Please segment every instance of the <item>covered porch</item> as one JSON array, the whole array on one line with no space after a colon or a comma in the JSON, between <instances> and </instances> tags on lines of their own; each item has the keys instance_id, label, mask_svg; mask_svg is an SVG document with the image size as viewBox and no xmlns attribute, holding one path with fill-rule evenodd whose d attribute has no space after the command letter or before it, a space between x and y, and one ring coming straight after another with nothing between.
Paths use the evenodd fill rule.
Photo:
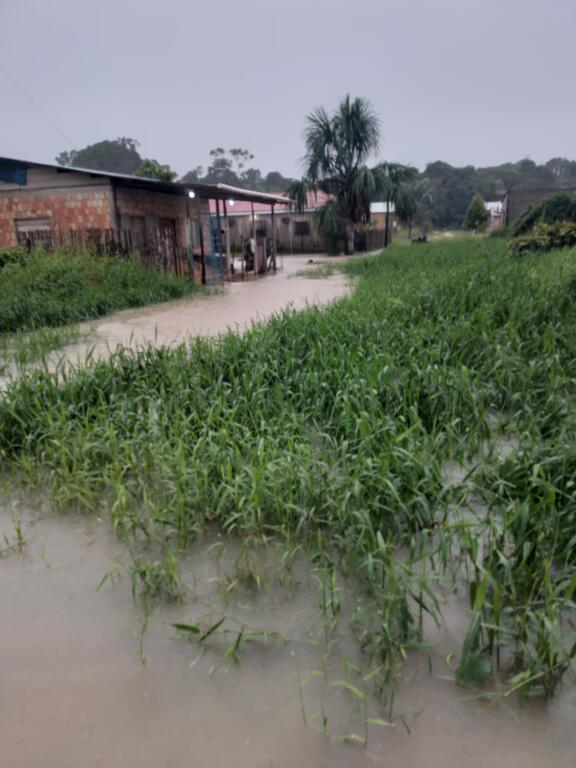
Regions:
<instances>
[{"instance_id":1,"label":"covered porch","mask_svg":"<svg viewBox=\"0 0 576 768\"><path fill-rule=\"evenodd\" d=\"M215 282L219 280L243 280L277 271L278 263L277 230L275 209L278 205L283 210L292 205L291 199L282 195L249 190L220 183L215 185L193 185L188 193L191 198L197 196L209 200L210 210L210 242L207 247L203 243L201 257L201 274L203 283ZM250 220L251 224L248 236L243 237L240 243L234 241L232 230L235 222L230 214L236 204L250 207ZM265 229L258 227L255 210L255 203L261 211L264 206L269 212L271 227Z\"/></svg>"}]
</instances>

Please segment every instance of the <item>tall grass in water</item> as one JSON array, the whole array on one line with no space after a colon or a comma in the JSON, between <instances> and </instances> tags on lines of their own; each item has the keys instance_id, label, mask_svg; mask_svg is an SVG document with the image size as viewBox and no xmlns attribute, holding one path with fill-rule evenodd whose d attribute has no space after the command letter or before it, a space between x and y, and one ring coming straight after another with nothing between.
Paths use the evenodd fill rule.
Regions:
<instances>
[{"instance_id":1,"label":"tall grass in water","mask_svg":"<svg viewBox=\"0 0 576 768\"><path fill-rule=\"evenodd\" d=\"M110 360L73 373L31 375L17 383L0 403L0 456L12 472L48 494L55 505L108 511L116 530L136 545L162 546L166 552L186 546L201 528L212 525L255 542L274 538L306 546L328 570L335 564L358 581L373 609L356 623L362 644L381 661L381 685L393 682L397 665L409 644L422 642L425 613L440 618L434 583L454 570L457 555L471 593L471 624L458 677L462 683L480 681L496 656L504 675L524 691L549 679L546 694L555 687L554 673L568 670L571 650L559 639L560 614L571 602L576 559L573 496L568 463L558 460L553 474L542 482L543 496L535 496L530 482L539 472L538 446L565 447L575 440L574 383L576 379L576 255L571 251L511 262L501 241L480 240L431 244L414 249L397 249L344 267L357 281L355 294L324 309L312 308L300 313L288 311L240 337L232 334L174 349L119 350ZM454 524L449 513L456 492L442 484L444 460L476 454L494 435L495 414L504 415L510 428L523 433L534 451L487 469L483 484L493 509L475 526ZM518 536L512 520L518 495L528 504L540 504L541 515ZM535 560L546 551L545 597L536 588L543 571ZM553 592L555 616L542 613ZM521 613L528 593L532 615ZM504 568L501 553L513 564Z\"/></svg>"},{"instance_id":2,"label":"tall grass in water","mask_svg":"<svg viewBox=\"0 0 576 768\"><path fill-rule=\"evenodd\" d=\"M60 248L49 254L41 250L29 254L18 252L9 259L4 251L0 257L0 333L37 329L43 326L56 326L98 317L116 310L169 300L189 295L193 287L187 280L151 267L144 267L137 260L106 256L94 257L90 253L72 248Z\"/></svg>"},{"instance_id":3,"label":"tall grass in water","mask_svg":"<svg viewBox=\"0 0 576 768\"><path fill-rule=\"evenodd\" d=\"M28 332L18 332L11 334L0 334L0 376L5 376L13 372L21 371L24 367L32 363L44 361L49 353L55 350L78 341L83 336L76 326L65 326L58 328L41 328L36 331Z\"/></svg>"}]
</instances>

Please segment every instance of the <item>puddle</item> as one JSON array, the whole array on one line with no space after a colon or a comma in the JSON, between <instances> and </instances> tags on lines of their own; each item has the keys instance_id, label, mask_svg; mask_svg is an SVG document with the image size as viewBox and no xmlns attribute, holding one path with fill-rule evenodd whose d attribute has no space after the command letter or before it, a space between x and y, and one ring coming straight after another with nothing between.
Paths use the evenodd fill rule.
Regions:
<instances>
[{"instance_id":1,"label":"puddle","mask_svg":"<svg viewBox=\"0 0 576 768\"><path fill-rule=\"evenodd\" d=\"M140 657L141 614L133 606L128 577L96 589L104 574L126 559L123 547L111 534L107 524L94 518L64 515L25 521L26 552L0 558L0 738L3 766L14 768L75 768L101 765L110 768L204 767L275 768L352 768L380 764L395 768L486 768L574 767L576 690L568 685L551 704L510 710L481 702L449 681L445 654L457 648L468 624L464 604L453 597L445 607L446 625L429 664L425 654L410 653L395 704L395 713L404 713L411 733L398 721L393 728L369 726L368 750L337 738L347 731L362 733L362 713L356 715L354 698L333 683L346 678L345 659L370 667L344 626L324 666L327 678L318 673L302 688L307 726L304 722L298 683L310 670L322 671L324 644L318 633L319 593L309 566L302 561L284 586L263 588L255 597L245 590L230 590L225 606L221 601L223 573L231 570L224 560L220 566L208 542L196 544L183 564L183 573L190 590L184 603L154 611L144 637L145 667ZM235 637L216 635L206 643L207 651L197 662L199 645L174 636L172 622L194 622L209 612L212 619L225 614L254 629L265 628L280 635L246 642L239 664L224 656ZM11 536L12 526L9 509L0 511L0 530ZM370 717L387 718L376 700L368 697ZM314 729L321 726L321 705L326 716L329 737Z\"/></svg>"}]
</instances>

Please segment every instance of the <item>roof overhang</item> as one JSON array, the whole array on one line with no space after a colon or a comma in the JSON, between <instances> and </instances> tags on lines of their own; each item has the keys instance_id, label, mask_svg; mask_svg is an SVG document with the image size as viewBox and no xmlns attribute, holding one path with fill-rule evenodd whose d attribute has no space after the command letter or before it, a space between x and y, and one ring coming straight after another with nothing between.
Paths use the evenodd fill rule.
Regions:
<instances>
[{"instance_id":1,"label":"roof overhang","mask_svg":"<svg viewBox=\"0 0 576 768\"><path fill-rule=\"evenodd\" d=\"M33 167L49 168L55 170L59 173L77 173L97 177L108 178L116 186L128 187L174 195L185 196L192 190L197 197L202 199L227 200L243 200L264 203L272 205L292 203L291 199L287 197L223 184L212 184L172 182L161 181L137 176L77 167L21 160L13 158L0 157L0 162L9 163L19 167L29 169Z\"/></svg>"}]
</instances>

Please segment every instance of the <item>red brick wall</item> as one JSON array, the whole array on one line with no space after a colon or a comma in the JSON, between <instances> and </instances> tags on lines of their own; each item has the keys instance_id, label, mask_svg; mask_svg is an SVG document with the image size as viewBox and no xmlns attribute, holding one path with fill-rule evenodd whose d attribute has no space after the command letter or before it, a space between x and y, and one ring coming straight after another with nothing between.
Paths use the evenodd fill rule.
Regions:
<instances>
[{"instance_id":1,"label":"red brick wall","mask_svg":"<svg viewBox=\"0 0 576 768\"><path fill-rule=\"evenodd\" d=\"M201 214L207 214L202 217L204 245L206 252L210 252L209 206L208 200L194 199L158 192L125 187L116 187L116 206L119 219L124 215L142 217L153 216L159 219L173 219L175 223L179 261L178 268L180 272L186 272L190 269L187 254L189 240L188 223L188 218L200 219ZM200 257L200 249L196 246L193 250L196 257Z\"/></svg>"},{"instance_id":2,"label":"red brick wall","mask_svg":"<svg viewBox=\"0 0 576 768\"><path fill-rule=\"evenodd\" d=\"M179 247L186 247L188 241L187 226L188 212L191 218L198 218L200 213L209 213L208 201L196 199L186 199L185 197L131 188L116 187L116 202L119 215L125 214L132 216L153 216L175 220ZM210 234L207 230L206 235Z\"/></svg>"},{"instance_id":3,"label":"red brick wall","mask_svg":"<svg viewBox=\"0 0 576 768\"><path fill-rule=\"evenodd\" d=\"M86 229L90 228L107 229L113 226L110 191L107 187L82 189L53 191L45 192L17 191L0 194L0 246L12 246L16 244L16 219L26 219L43 218L50 219L54 230Z\"/></svg>"},{"instance_id":4,"label":"red brick wall","mask_svg":"<svg viewBox=\"0 0 576 768\"><path fill-rule=\"evenodd\" d=\"M107 186L96 188L92 186L85 189L40 191L13 191L0 194L0 246L7 247L16 245L16 228L15 219L44 218L51 219L53 230L85 229L89 228L108 229L113 226L110 191Z\"/></svg>"}]
</instances>

